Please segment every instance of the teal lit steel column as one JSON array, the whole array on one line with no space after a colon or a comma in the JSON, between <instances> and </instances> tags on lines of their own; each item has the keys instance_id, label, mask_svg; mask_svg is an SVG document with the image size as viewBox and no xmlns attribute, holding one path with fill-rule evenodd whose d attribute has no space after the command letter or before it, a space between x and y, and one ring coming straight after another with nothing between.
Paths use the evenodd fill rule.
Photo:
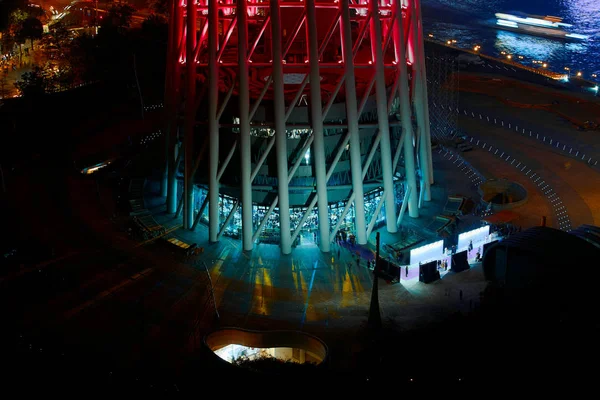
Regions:
<instances>
[{"instance_id":1,"label":"teal lit steel column","mask_svg":"<svg viewBox=\"0 0 600 400\"><path fill-rule=\"evenodd\" d=\"M273 97L275 122L276 148L278 183L279 211L280 223L280 243L282 254L291 254L291 240L289 206L288 173L287 136L286 129L284 87L283 74L282 51L280 7L279 0L270 0L270 10L272 34L272 59Z\"/></svg>"},{"instance_id":2,"label":"teal lit steel column","mask_svg":"<svg viewBox=\"0 0 600 400\"><path fill-rule=\"evenodd\" d=\"M428 101L428 96L427 79L425 58L424 51L424 39L422 25L422 18L420 1L415 1L416 20L418 21L417 30L418 34L417 38L419 46L417 46L417 55L416 60L418 60L417 64L420 70L420 74L423 106L424 118L425 125L424 126L426 135L428 168L430 185L434 184L434 178L432 160L432 151L431 142L430 123Z\"/></svg>"},{"instance_id":3,"label":"teal lit steel column","mask_svg":"<svg viewBox=\"0 0 600 400\"><path fill-rule=\"evenodd\" d=\"M183 14L181 5L179 0L174 0L173 14L174 34L170 43L174 53L173 66L173 80L169 101L164 105L169 107L169 111L168 115L169 121L169 130L165 134L169 136L168 143L168 176L167 189L166 208L168 214L175 214L177 207L177 179L176 175L177 171L178 141L178 126L179 122L178 115L178 109L179 95L181 83L181 68L179 60L180 54L180 44L183 21Z\"/></svg>"},{"instance_id":4,"label":"teal lit steel column","mask_svg":"<svg viewBox=\"0 0 600 400\"><path fill-rule=\"evenodd\" d=\"M403 145L405 169L406 180L407 186L406 190L410 192L407 199L408 205L409 216L415 218L419 218L418 199L418 192L417 188L413 139L413 131L411 113L411 101L409 91L406 52L402 12L401 0L395 0L396 4L396 17L394 29L395 57L398 68L399 80L399 90L400 112L404 141Z\"/></svg>"},{"instance_id":5,"label":"teal lit steel column","mask_svg":"<svg viewBox=\"0 0 600 400\"><path fill-rule=\"evenodd\" d=\"M392 156L389 132L389 123L387 107L386 89L382 46L384 41L382 35L381 25L379 17L379 0L370 0L370 6L372 17L370 23L371 53L375 64L376 92L376 103L378 118L378 125L380 136L381 163L382 169L384 192L384 198L380 200L385 203L385 208L387 231L391 233L397 232L395 203L393 176Z\"/></svg>"},{"instance_id":6,"label":"teal lit steel column","mask_svg":"<svg viewBox=\"0 0 600 400\"><path fill-rule=\"evenodd\" d=\"M352 29L350 17L349 0L341 0L342 34L342 52L344 61L345 77L346 101L346 113L348 129L350 133L350 152L351 170L353 190L355 194L354 204L355 210L355 223L357 242L362 245L367 243L364 202L364 194L362 174L362 161L358 120L357 111L356 86L354 70L352 34Z\"/></svg>"},{"instance_id":7,"label":"teal lit steel column","mask_svg":"<svg viewBox=\"0 0 600 400\"><path fill-rule=\"evenodd\" d=\"M325 150L323 132L323 118L321 106L322 102L321 95L319 63L318 55L319 49L316 21L315 0L307 0L306 6L307 18L309 57L310 73L309 77L310 87L310 107L313 133L313 149L316 180L318 201L318 212L320 239L320 247L321 251L326 253L330 251L329 230L329 215L326 170Z\"/></svg>"},{"instance_id":8,"label":"teal lit steel column","mask_svg":"<svg viewBox=\"0 0 600 400\"><path fill-rule=\"evenodd\" d=\"M184 229L191 229L193 222L193 151L194 136L196 89L196 64L194 54L196 43L196 14L197 10L196 3L188 0L187 7L187 18L186 55L186 78L185 121L184 146L184 196L183 225Z\"/></svg>"},{"instance_id":9,"label":"teal lit steel column","mask_svg":"<svg viewBox=\"0 0 600 400\"><path fill-rule=\"evenodd\" d=\"M209 242L218 242L219 224L219 212L218 208L219 200L219 181L217 176L219 168L219 129L217 117L219 72L217 63L218 23L218 0L209 0L208 21L208 49L209 57L208 61L209 105L208 121L209 135L209 177L208 200Z\"/></svg>"},{"instance_id":10,"label":"teal lit steel column","mask_svg":"<svg viewBox=\"0 0 600 400\"><path fill-rule=\"evenodd\" d=\"M415 111L417 119L418 133L417 146L418 150L419 164L421 172L421 189L419 195L420 200L431 201L429 162L428 151L429 147L427 144L428 139L426 130L425 111L426 105L423 96L423 82L419 59L419 51L418 46L419 42L418 25L415 2L411 1L411 23L414 55L413 74L414 83L413 92L413 99ZM422 203L419 200L419 205Z\"/></svg>"},{"instance_id":11,"label":"teal lit steel column","mask_svg":"<svg viewBox=\"0 0 600 400\"><path fill-rule=\"evenodd\" d=\"M247 53L247 0L237 0L238 36L239 87L239 109L240 131L239 147L240 155L240 165L242 209L242 234L243 250L248 251L253 249L252 230L253 230L252 221L252 196L251 173L252 169L251 160L250 117L249 113L250 109L249 100L249 73Z\"/></svg>"},{"instance_id":12,"label":"teal lit steel column","mask_svg":"<svg viewBox=\"0 0 600 400\"><path fill-rule=\"evenodd\" d=\"M160 184L160 189L161 197L166 197L168 193L168 180L170 144L171 116L172 108L171 104L174 100L172 95L173 89L174 64L178 61L175 56L177 50L173 45L173 37L176 33L174 19L174 11L177 1L172 0L167 4L169 5L167 53L167 58L165 78L165 91L163 111L165 124L164 145L165 147L163 171Z\"/></svg>"}]
</instances>

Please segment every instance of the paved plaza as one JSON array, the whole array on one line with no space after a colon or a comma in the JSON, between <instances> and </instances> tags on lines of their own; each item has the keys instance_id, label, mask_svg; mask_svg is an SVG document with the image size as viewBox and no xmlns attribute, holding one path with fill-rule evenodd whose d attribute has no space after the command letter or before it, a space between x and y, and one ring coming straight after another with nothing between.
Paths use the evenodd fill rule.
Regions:
<instances>
[{"instance_id":1,"label":"paved plaza","mask_svg":"<svg viewBox=\"0 0 600 400\"><path fill-rule=\"evenodd\" d=\"M358 329L366 320L373 282L373 272L366 267L369 251L374 255L376 232L372 233L357 265L354 249L333 243L331 253L323 254L314 243L296 246L291 255L284 256L277 245L259 244L250 252L242 251L240 241L224 237L217 243L209 245L206 225L198 224L195 232L176 230L173 234L179 239L189 244L195 243L205 250L200 257L209 266L215 291L216 300L224 325L233 325L251 329L258 329L276 326L309 331L317 334ZM401 330L413 329L441 319L457 311L467 311L478 303L480 293L485 286L481 266L473 262L472 269L459 273L447 272L440 281L430 284L418 282L418 267L410 269L407 277L403 268L399 283L389 283L381 278L380 297L382 316L385 320L394 320ZM405 216L405 226L418 230L428 243L440 239L422 230L442 209L449 194L478 197L475 187L462 177L450 161L435 156L436 179L440 183L432 188L432 201L423 203L418 220ZM164 213L163 199L156 196L158 183L149 181L146 187L146 206L153 211L157 221L167 227L181 222ZM401 240L401 233L391 234L380 228L381 244L392 244ZM462 232L478 226L477 219L460 228ZM463 300L459 298L459 290L463 290ZM470 256L475 256L475 249Z\"/></svg>"}]
</instances>

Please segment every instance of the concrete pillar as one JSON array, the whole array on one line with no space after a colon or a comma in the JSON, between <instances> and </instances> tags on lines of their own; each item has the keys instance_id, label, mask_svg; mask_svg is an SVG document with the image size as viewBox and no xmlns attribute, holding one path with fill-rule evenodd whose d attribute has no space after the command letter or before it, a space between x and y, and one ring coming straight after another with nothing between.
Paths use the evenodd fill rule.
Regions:
<instances>
[{"instance_id":1,"label":"concrete pillar","mask_svg":"<svg viewBox=\"0 0 600 400\"><path fill-rule=\"evenodd\" d=\"M401 0L396 0L396 14L397 16L394 28L395 57L398 68L399 80L399 89L400 111L402 127L404 134L404 142L403 146L407 191L410 187L410 192L408 198L408 209L410 218L419 218L418 199L414 153L412 120L411 113L411 102L408 81L408 76L406 60L406 51L402 13Z\"/></svg>"},{"instance_id":2,"label":"concrete pillar","mask_svg":"<svg viewBox=\"0 0 600 400\"><path fill-rule=\"evenodd\" d=\"M208 75L209 87L208 91L209 99L208 127L209 129L209 187L208 191L209 207L209 242L215 242L218 240L219 226L219 182L217 176L219 168L219 129L217 117L219 73L217 61L218 25L218 0L209 0L208 29L208 38L209 66Z\"/></svg>"},{"instance_id":3,"label":"concrete pillar","mask_svg":"<svg viewBox=\"0 0 600 400\"><path fill-rule=\"evenodd\" d=\"M253 228L252 223L252 208L251 161L250 118L249 117L249 87L247 49L247 0L237 0L238 32L238 50L239 72L239 103L240 137L239 144L241 172L240 170L241 182L242 218L242 234L243 250L248 251L253 249L252 232Z\"/></svg>"},{"instance_id":4,"label":"concrete pillar","mask_svg":"<svg viewBox=\"0 0 600 400\"><path fill-rule=\"evenodd\" d=\"M357 242L360 244L367 244L364 202L364 194L362 176L362 162L359 131L357 109L356 88L353 57L352 30L350 18L349 0L341 0L342 38L342 51L344 60L345 74L346 104L346 115L348 127L350 134L350 146L351 168L353 191L355 195L354 205L355 209L355 222Z\"/></svg>"},{"instance_id":5,"label":"concrete pillar","mask_svg":"<svg viewBox=\"0 0 600 400\"><path fill-rule=\"evenodd\" d=\"M329 230L329 218L325 152L323 133L323 123L319 63L318 57L319 47L317 32L317 28L315 4L315 0L307 0L306 4L309 54L310 74L309 80L310 84L310 106L313 134L314 139L313 144L313 153L316 179L318 202L318 215L319 221L320 243L319 243L321 251L326 253L330 251Z\"/></svg>"},{"instance_id":6,"label":"concrete pillar","mask_svg":"<svg viewBox=\"0 0 600 400\"><path fill-rule=\"evenodd\" d=\"M379 17L379 0L370 0L370 8L373 16L370 23L370 32L372 57L375 64L376 76L376 103L378 118L378 126L380 134L380 140L381 160L384 190L384 198L379 201L385 202L385 208L387 231L391 233L397 232L392 160L392 154L389 133L389 124L387 108L386 84L384 70L383 49L382 51L383 40L380 20Z\"/></svg>"},{"instance_id":7,"label":"concrete pillar","mask_svg":"<svg viewBox=\"0 0 600 400\"><path fill-rule=\"evenodd\" d=\"M270 10L272 34L272 70L274 101L274 110L275 122L277 169L278 177L279 212L280 222L280 243L282 254L291 254L291 240L289 206L288 174L287 137L285 119L285 108L282 53L281 24L279 4L279 0L270 0Z\"/></svg>"},{"instance_id":8,"label":"concrete pillar","mask_svg":"<svg viewBox=\"0 0 600 400\"><path fill-rule=\"evenodd\" d=\"M197 8L195 2L188 1L187 6L187 26L186 49L186 88L185 111L184 153L184 194L183 225L184 229L191 229L193 222L193 163L194 157L193 153L194 137L196 90L196 65L194 57L194 52L196 44L196 26Z\"/></svg>"}]
</instances>

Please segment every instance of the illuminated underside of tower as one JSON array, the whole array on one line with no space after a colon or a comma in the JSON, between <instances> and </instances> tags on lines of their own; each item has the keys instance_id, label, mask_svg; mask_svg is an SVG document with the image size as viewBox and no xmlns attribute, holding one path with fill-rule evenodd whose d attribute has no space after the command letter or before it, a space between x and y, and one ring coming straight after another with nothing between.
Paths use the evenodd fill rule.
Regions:
<instances>
[{"instance_id":1,"label":"illuminated underside of tower","mask_svg":"<svg viewBox=\"0 0 600 400\"><path fill-rule=\"evenodd\" d=\"M166 86L166 123L168 128L163 188L169 213L177 213L177 173L180 161L184 163L182 206L184 228L193 229L206 208L210 242L217 242L237 212L241 217L241 238L244 250L252 249L273 212L278 213L278 241L283 254L289 254L296 239L310 215L315 215L320 249L327 253L350 208L353 215L352 233L359 244L365 244L379 214L383 213L387 230L395 233L406 208L410 217L417 217L421 201L431 201L430 189L433 179L422 27L419 0L330 0L320 1L200 0L196 3L176 0L171 6ZM208 195L199 210L194 209L193 190L195 183L205 187ZM380 188L377 204L366 218L365 194L374 188ZM223 195L236 201L225 218L218 210ZM330 203L345 204L332 223ZM258 205L265 210L258 221L253 212ZM399 181L403 188L402 202L396 200ZM301 216L290 217L290 209L303 209Z\"/></svg>"}]
</instances>

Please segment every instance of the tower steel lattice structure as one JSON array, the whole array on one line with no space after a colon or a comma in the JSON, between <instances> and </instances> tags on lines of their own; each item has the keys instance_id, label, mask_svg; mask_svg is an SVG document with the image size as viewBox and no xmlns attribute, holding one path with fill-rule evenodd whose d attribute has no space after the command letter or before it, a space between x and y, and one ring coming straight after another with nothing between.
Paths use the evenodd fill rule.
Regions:
<instances>
[{"instance_id":1,"label":"tower steel lattice structure","mask_svg":"<svg viewBox=\"0 0 600 400\"><path fill-rule=\"evenodd\" d=\"M289 254L299 234L312 214L320 249L326 253L352 207L354 236L359 244L365 244L379 214L383 212L388 232L395 232L406 207L411 217L417 217L422 201L431 201L430 186L433 182L426 72L419 0L220 0L175 0L170 7L169 44L165 93L166 151L163 185L168 213L178 213L182 207L184 228L193 229L208 206L207 222L210 242L217 242L235 215L240 215L243 250L251 250L274 212L278 213L279 244L283 254ZM380 187L379 201L374 209L365 213L365 191ZM194 187L197 183L207 187L207 195L198 211L194 209ZM183 160L183 193L178 205L178 172ZM395 188L401 178L404 198L401 207L396 201ZM221 214L224 196L235 201L227 216ZM344 204L341 214L332 215L331 203ZM404 174L397 171L401 153L404 160ZM302 213L289 214L295 206ZM264 215L256 212L258 206L265 210Z\"/></svg>"},{"instance_id":2,"label":"tower steel lattice structure","mask_svg":"<svg viewBox=\"0 0 600 400\"><path fill-rule=\"evenodd\" d=\"M458 119L459 83L459 68L456 55L449 52L440 45L434 44L428 46L426 43L426 60L427 76L429 91L429 107L434 111L431 116L432 136L435 140L442 142L453 139L458 133Z\"/></svg>"}]
</instances>

